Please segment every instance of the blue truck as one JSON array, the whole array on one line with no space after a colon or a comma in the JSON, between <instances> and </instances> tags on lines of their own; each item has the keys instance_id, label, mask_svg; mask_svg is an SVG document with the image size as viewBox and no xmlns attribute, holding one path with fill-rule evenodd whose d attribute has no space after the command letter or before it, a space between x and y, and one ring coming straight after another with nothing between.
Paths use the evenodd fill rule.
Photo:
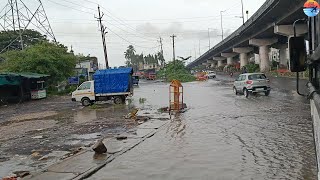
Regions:
<instances>
[{"instance_id":1,"label":"blue truck","mask_svg":"<svg viewBox=\"0 0 320 180\"><path fill-rule=\"evenodd\" d=\"M133 84L132 80L133 68L121 68L119 69L113 69L99 70L93 75L94 81L87 81L81 84L77 89L77 90L72 93L72 101L81 102L83 106L88 106L98 101L107 101L112 99L115 104L121 104L125 103L126 98L133 95Z\"/></svg>"}]
</instances>

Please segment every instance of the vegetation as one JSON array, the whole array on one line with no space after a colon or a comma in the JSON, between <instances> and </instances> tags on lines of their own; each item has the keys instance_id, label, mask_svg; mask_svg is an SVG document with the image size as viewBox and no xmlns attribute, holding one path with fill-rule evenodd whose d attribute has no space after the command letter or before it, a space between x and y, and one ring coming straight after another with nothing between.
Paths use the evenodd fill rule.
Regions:
<instances>
[{"instance_id":1,"label":"vegetation","mask_svg":"<svg viewBox=\"0 0 320 180\"><path fill-rule=\"evenodd\" d=\"M0 51L1 53L3 49L4 50L3 52L7 51L7 47L10 46L10 48L15 49L21 49L21 44L18 31L14 31L13 30L9 31L0 31ZM39 43L44 41L48 41L46 36L41 34L41 33L34 30L28 29L27 29L23 32L22 36L24 47L25 48Z\"/></svg>"},{"instance_id":2,"label":"vegetation","mask_svg":"<svg viewBox=\"0 0 320 180\"><path fill-rule=\"evenodd\" d=\"M169 63L165 65L165 67L158 72L158 77L161 77L170 82L171 81L175 79L180 81L183 82L190 82L195 80L196 78L186 69L184 61L178 60L170 62Z\"/></svg>"},{"instance_id":3,"label":"vegetation","mask_svg":"<svg viewBox=\"0 0 320 180\"><path fill-rule=\"evenodd\" d=\"M245 66L245 67L248 73L252 73L257 72L260 70L259 65L252 63L250 63Z\"/></svg>"},{"instance_id":4,"label":"vegetation","mask_svg":"<svg viewBox=\"0 0 320 180\"><path fill-rule=\"evenodd\" d=\"M67 47L61 44L55 43L51 43L47 41L43 41L35 45L29 46L23 50L14 50L8 51L0 55L0 57L4 59L0 66L0 71L5 72L30 72L50 75L48 84L57 86L58 82L65 81L66 79L74 74L73 70L75 66L77 57L70 53L69 54Z\"/></svg>"},{"instance_id":5,"label":"vegetation","mask_svg":"<svg viewBox=\"0 0 320 180\"><path fill-rule=\"evenodd\" d=\"M134 46L130 45L126 51L124 53L126 61L126 65L129 67L133 67L136 72L137 68L138 70L140 65L161 65L163 66L165 62L165 60L161 52L159 52L153 55L149 54L145 56L144 55L143 53L139 54L136 54L136 50L135 50Z\"/></svg>"}]
</instances>

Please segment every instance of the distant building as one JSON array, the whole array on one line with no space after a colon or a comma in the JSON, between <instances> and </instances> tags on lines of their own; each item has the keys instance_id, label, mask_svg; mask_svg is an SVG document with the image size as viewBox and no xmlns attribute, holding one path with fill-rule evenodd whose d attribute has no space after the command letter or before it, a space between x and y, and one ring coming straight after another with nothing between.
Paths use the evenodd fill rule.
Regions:
<instances>
[{"instance_id":1,"label":"distant building","mask_svg":"<svg viewBox=\"0 0 320 180\"><path fill-rule=\"evenodd\" d=\"M154 64L144 64L143 68L145 69L143 70L147 70L154 69L159 70L160 68L160 66L156 63L152 63ZM139 70L141 70L140 68Z\"/></svg>"},{"instance_id":2,"label":"distant building","mask_svg":"<svg viewBox=\"0 0 320 180\"><path fill-rule=\"evenodd\" d=\"M77 63L75 68L78 76L84 76L89 77L88 79L90 80L92 76L99 68L98 59L95 57L88 57L88 59L86 59L82 60Z\"/></svg>"}]
</instances>

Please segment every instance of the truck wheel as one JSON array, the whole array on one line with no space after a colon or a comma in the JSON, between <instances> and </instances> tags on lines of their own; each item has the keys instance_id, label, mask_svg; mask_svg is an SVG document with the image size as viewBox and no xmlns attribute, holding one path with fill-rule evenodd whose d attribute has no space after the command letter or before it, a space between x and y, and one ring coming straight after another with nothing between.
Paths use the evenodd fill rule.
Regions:
<instances>
[{"instance_id":1,"label":"truck wheel","mask_svg":"<svg viewBox=\"0 0 320 180\"><path fill-rule=\"evenodd\" d=\"M124 104L125 98L124 98L121 96L115 96L114 99L114 103L117 104Z\"/></svg>"},{"instance_id":2,"label":"truck wheel","mask_svg":"<svg viewBox=\"0 0 320 180\"><path fill-rule=\"evenodd\" d=\"M87 107L87 106L91 105L91 102L89 98L85 97L86 98L82 98L81 102L83 106Z\"/></svg>"}]
</instances>

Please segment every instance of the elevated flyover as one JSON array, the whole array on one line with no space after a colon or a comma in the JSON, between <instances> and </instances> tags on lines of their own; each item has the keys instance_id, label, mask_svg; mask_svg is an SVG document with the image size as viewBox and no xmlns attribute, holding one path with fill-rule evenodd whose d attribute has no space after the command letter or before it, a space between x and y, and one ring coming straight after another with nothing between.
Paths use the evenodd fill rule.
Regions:
<instances>
[{"instance_id":1,"label":"elevated flyover","mask_svg":"<svg viewBox=\"0 0 320 180\"><path fill-rule=\"evenodd\" d=\"M247 65L249 57L248 54L259 54L259 59L260 68L262 72L270 70L269 50L271 46L280 50L280 64L287 65L286 55L287 53L287 47L288 37L293 36L293 22L298 19L307 18L303 11L303 6L306 0L267 0L251 18L229 36L194 61L187 65L187 68L193 68L199 65L222 66L226 64L233 64L236 60L240 59L241 67ZM297 24L297 35L303 35L307 33L307 24Z\"/></svg>"}]
</instances>

